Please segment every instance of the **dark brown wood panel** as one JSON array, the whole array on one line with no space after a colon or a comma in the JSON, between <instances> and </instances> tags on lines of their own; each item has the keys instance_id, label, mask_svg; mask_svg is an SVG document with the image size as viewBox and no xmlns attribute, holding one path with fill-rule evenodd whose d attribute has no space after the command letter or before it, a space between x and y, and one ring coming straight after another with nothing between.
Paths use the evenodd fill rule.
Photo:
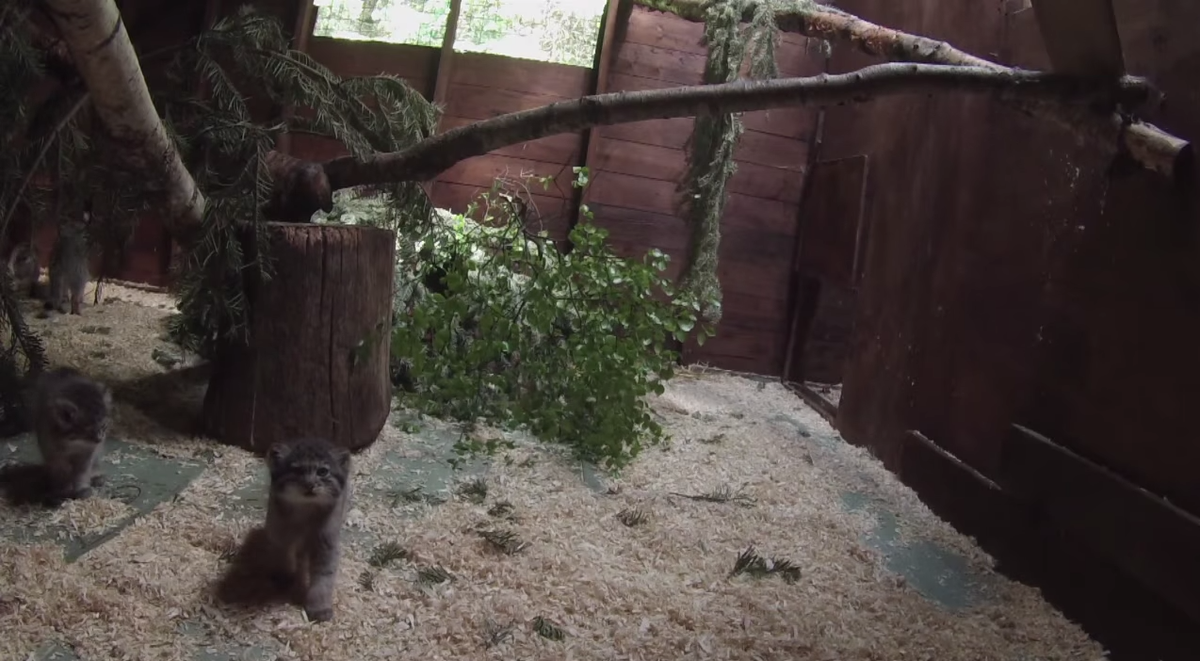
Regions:
<instances>
[{"instance_id":1,"label":"dark brown wood panel","mask_svg":"<svg viewBox=\"0 0 1200 661\"><path fill-rule=\"evenodd\" d=\"M477 186L487 189L496 179L500 178L519 186L528 186L531 193L543 196L567 199L571 198L573 175L571 164L555 164L490 154L461 161L440 175L437 181ZM554 176L554 180L549 187L543 187L536 178Z\"/></svg>"},{"instance_id":2,"label":"dark brown wood panel","mask_svg":"<svg viewBox=\"0 0 1200 661\"><path fill-rule=\"evenodd\" d=\"M572 164L577 162L581 144L581 134L561 134L494 150L488 154L526 159L546 163ZM444 116L440 127L445 131L476 122L481 120L449 116Z\"/></svg>"},{"instance_id":3,"label":"dark brown wood panel","mask_svg":"<svg viewBox=\"0 0 1200 661\"><path fill-rule=\"evenodd\" d=\"M451 84L501 89L520 94L531 94L572 98L587 95L590 76L590 69L573 66L519 59L487 54L460 52L455 54L455 66L451 74Z\"/></svg>"},{"instance_id":4,"label":"dark brown wood panel","mask_svg":"<svg viewBox=\"0 0 1200 661\"><path fill-rule=\"evenodd\" d=\"M781 140L779 136L753 131L744 132L735 151L735 159L740 163L751 163L800 172L804 170L809 150L806 141L815 124L815 118L808 118L804 139L790 140ZM603 127L599 133L604 138L683 150L692 132L693 119L678 119L655 120Z\"/></svg>"},{"instance_id":5,"label":"dark brown wood panel","mask_svg":"<svg viewBox=\"0 0 1200 661\"><path fill-rule=\"evenodd\" d=\"M847 439L868 446L892 468L910 463L906 431L916 429L966 465L995 478L1007 429L1015 421L1037 430L1067 449L1194 514L1200 511L1200 444L1191 393L1200 393L1200 354L1191 349L1200 330L1200 263L1194 257L1200 223L1200 179L1173 188L1156 175L1136 168L1115 168L1103 150L1076 140L1072 133L1021 115L989 99L944 95L877 100L868 105L831 109L827 117L822 159L868 154L871 162L865 213L870 231L837 425ZM1140 3L1119 1L1114 4L1128 69L1153 80L1171 99L1150 121L1186 139L1200 138L1200 59L1184 25L1200 25L1200 5L1180 0ZM872 21L942 40L973 53L1027 69L1050 66L1033 11L990 12L945 0L849 0L839 6ZM1186 620L1164 584L1115 561L1123 542L1096 534L1064 536L1056 523L1040 521L1017 531L1052 558L1038 567L1038 583L1069 573L1080 583L1122 583L1122 597L1107 600L1109 610L1156 612L1155 621ZM1108 645L1118 644L1131 658L1196 659L1200 646L1183 642L1140 618L1109 617L1076 600L1068 616L1091 618L1083 624ZM847 48L835 48L832 70L843 73L873 62ZM1100 487L1088 484L1078 496L1089 517L1105 515ZM955 494L933 480L924 480L921 497L937 504L976 494ZM985 517L989 505L981 499L957 508L962 519ZM1170 551L1152 552L1149 545L1140 551L1165 559Z\"/></svg>"},{"instance_id":6,"label":"dark brown wood panel","mask_svg":"<svg viewBox=\"0 0 1200 661\"><path fill-rule=\"evenodd\" d=\"M310 56L339 75L347 77L389 74L403 78L415 89L424 91L429 88L430 79L438 54L438 49L430 47L363 41L353 41L313 36L308 44L308 52Z\"/></svg>"},{"instance_id":7,"label":"dark brown wood panel","mask_svg":"<svg viewBox=\"0 0 1200 661\"><path fill-rule=\"evenodd\" d=\"M809 195L803 208L802 225L798 263L800 269L846 287L857 285L857 269L863 244L863 210L868 160L865 155L857 155L837 160L817 162L811 174Z\"/></svg>"},{"instance_id":8,"label":"dark brown wood panel","mask_svg":"<svg viewBox=\"0 0 1200 661\"><path fill-rule=\"evenodd\" d=\"M587 202L588 206L594 215L594 223L608 231L610 243L640 246L634 253L621 253L642 255L650 248L657 248L672 255L676 262L686 249L688 237L686 224L676 216L614 206L599 203Z\"/></svg>"},{"instance_id":9,"label":"dark brown wood panel","mask_svg":"<svg viewBox=\"0 0 1200 661\"><path fill-rule=\"evenodd\" d=\"M640 177L676 182L681 181L687 169L687 156L682 150L610 139L602 141L590 166L594 169ZM738 163L738 169L729 182L729 191L741 194L798 204L800 197L800 186L796 185L799 177L796 172L750 163Z\"/></svg>"},{"instance_id":10,"label":"dark brown wood panel","mask_svg":"<svg viewBox=\"0 0 1200 661\"><path fill-rule=\"evenodd\" d=\"M508 90L462 84L451 84L445 111L447 115L478 120L486 119L513 112L541 107L565 99L564 97L540 94L530 94Z\"/></svg>"}]
</instances>

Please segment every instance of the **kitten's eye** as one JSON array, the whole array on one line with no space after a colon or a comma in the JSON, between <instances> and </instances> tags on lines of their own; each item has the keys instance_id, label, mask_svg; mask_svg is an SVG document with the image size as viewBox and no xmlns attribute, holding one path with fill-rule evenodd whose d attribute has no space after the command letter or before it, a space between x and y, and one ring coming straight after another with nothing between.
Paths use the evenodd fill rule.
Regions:
<instances>
[{"instance_id":1,"label":"kitten's eye","mask_svg":"<svg viewBox=\"0 0 1200 661\"><path fill-rule=\"evenodd\" d=\"M323 466L316 469L316 475L322 478L327 477L329 473L329 469Z\"/></svg>"}]
</instances>

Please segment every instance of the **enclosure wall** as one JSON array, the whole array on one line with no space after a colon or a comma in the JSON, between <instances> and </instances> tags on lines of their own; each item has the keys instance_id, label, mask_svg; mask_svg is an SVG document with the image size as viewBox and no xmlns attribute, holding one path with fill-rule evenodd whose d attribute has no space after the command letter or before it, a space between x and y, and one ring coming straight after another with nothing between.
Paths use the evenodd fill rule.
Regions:
<instances>
[{"instance_id":1,"label":"enclosure wall","mask_svg":"<svg viewBox=\"0 0 1200 661\"><path fill-rule=\"evenodd\" d=\"M1108 499L1121 477L1193 513L1200 512L1200 421L1191 413L1200 387L1200 262L1197 258L1200 213L1194 179L1177 186L1139 167L1113 167L1096 147L981 96L900 97L828 112L821 161L865 155L871 163L863 222L870 227L837 425L850 441L869 446L932 503L944 503L981 536L1036 536L1043 552L1065 561L1052 571L1113 590L1100 601L1117 600L1118 587L1143 587L1163 602L1142 610L1125 603L1123 628L1148 619L1164 638L1178 637L1166 623L1197 604L1181 587L1196 579L1186 556L1197 530L1184 512L1162 524L1129 514L1150 500L1131 486ZM1014 66L1050 69L1041 33L1029 2L960 3L947 0L848 0L838 6L880 24L948 41L960 49ZM1186 0L1146 3L1114 2L1128 69L1159 84L1169 101L1154 123L1188 140L1200 140L1200 49L1195 38L1200 5ZM1009 472L1039 468L1005 464L1016 421L1082 456L1055 478L1077 501L1056 497L1007 505ZM1005 488L1002 496L905 432L913 428ZM838 46L830 70L843 73L873 62L848 47ZM1101 473L1088 459L1113 473L1086 483L1081 476ZM1147 655L1157 642L1143 638Z\"/></svg>"}]
</instances>

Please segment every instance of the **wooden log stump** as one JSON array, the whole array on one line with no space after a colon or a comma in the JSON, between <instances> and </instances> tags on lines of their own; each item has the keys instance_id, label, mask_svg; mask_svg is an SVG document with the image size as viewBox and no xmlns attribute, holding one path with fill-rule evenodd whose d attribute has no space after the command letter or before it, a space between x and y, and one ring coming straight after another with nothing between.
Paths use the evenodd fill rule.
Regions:
<instances>
[{"instance_id":1,"label":"wooden log stump","mask_svg":"<svg viewBox=\"0 0 1200 661\"><path fill-rule=\"evenodd\" d=\"M203 410L204 431L222 442L262 453L274 442L305 436L320 436L354 451L374 443L390 411L392 388L389 376L390 324L395 262L394 232L371 227L307 224L267 223L268 246L259 246L252 238L245 241L247 259L267 248L274 262L274 276L262 283L248 278L246 290L251 313L251 343L224 343L217 348Z\"/></svg>"}]
</instances>

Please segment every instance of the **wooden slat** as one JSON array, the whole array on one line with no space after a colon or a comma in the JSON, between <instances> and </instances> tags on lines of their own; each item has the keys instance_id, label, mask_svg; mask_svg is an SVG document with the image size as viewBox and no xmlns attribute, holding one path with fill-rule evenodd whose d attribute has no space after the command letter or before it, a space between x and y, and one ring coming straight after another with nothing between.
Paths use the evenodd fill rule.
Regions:
<instances>
[{"instance_id":1,"label":"wooden slat","mask_svg":"<svg viewBox=\"0 0 1200 661\"><path fill-rule=\"evenodd\" d=\"M1046 50L1055 72L1067 74L1116 78L1125 73L1125 63L1116 19L1111 0L1033 0L1032 4Z\"/></svg>"},{"instance_id":2,"label":"wooden slat","mask_svg":"<svg viewBox=\"0 0 1200 661\"><path fill-rule=\"evenodd\" d=\"M432 47L378 42L341 40L325 37L313 36L308 44L309 55L339 75L346 77L388 74L402 78L416 90L425 91L439 51Z\"/></svg>"},{"instance_id":3,"label":"wooden slat","mask_svg":"<svg viewBox=\"0 0 1200 661\"><path fill-rule=\"evenodd\" d=\"M531 193L563 199L570 199L572 192L571 182L573 174L569 164L548 163L518 158L490 154L467 159L459 162L438 176L438 181L476 186L484 188L490 187L496 178L503 178L518 184L527 183ZM525 175L533 177L553 177L555 182L547 189L542 187L536 180L524 182Z\"/></svg>"},{"instance_id":4,"label":"wooden slat","mask_svg":"<svg viewBox=\"0 0 1200 661\"><path fill-rule=\"evenodd\" d=\"M864 237L865 199L868 160L866 155L858 155L817 163L810 174L811 191L800 214L801 230L798 265L801 270L851 288L857 285Z\"/></svg>"},{"instance_id":5,"label":"wooden slat","mask_svg":"<svg viewBox=\"0 0 1200 661\"><path fill-rule=\"evenodd\" d=\"M590 70L576 66L505 57L491 54L461 52L455 54L456 62L449 83L456 85L470 85L495 89L502 89L523 94L535 94L571 99L587 95L591 85L592 78Z\"/></svg>"},{"instance_id":6,"label":"wooden slat","mask_svg":"<svg viewBox=\"0 0 1200 661\"><path fill-rule=\"evenodd\" d=\"M750 163L800 172L805 170L810 147L804 139L789 140L773 135L747 130L741 137L735 151L735 160L739 163ZM602 127L600 131L602 139L617 139L630 142L682 150L686 144L692 131L693 121L690 117L676 119L654 120ZM809 134L814 121L810 119L807 123L805 137Z\"/></svg>"},{"instance_id":7,"label":"wooden slat","mask_svg":"<svg viewBox=\"0 0 1200 661\"><path fill-rule=\"evenodd\" d=\"M619 0L608 0L604 20L599 35L600 37L595 59L596 65L594 80L589 93L594 94L604 94L608 89L608 84L614 53L614 46L620 9ZM596 163L601 141L598 127L592 127L583 134L584 153L579 163L579 167L592 168ZM573 228L578 222L584 191L576 189L573 199L573 215L571 223Z\"/></svg>"},{"instance_id":8,"label":"wooden slat","mask_svg":"<svg viewBox=\"0 0 1200 661\"><path fill-rule=\"evenodd\" d=\"M1108 469L1070 451L1038 433L1019 425L1013 425L1002 448L1001 480L1005 487L1035 506L1048 526L1064 531L1095 553L1122 568L1148 588L1196 620L1200 621L1200 550L1200 518L1151 493Z\"/></svg>"},{"instance_id":9,"label":"wooden slat","mask_svg":"<svg viewBox=\"0 0 1200 661\"><path fill-rule=\"evenodd\" d=\"M602 140L588 162L594 170L611 172L675 183L681 181L687 169L687 156L682 150L612 139ZM799 203L802 175L798 172L751 163L738 163L738 168L728 184L730 191L746 195L795 204Z\"/></svg>"}]
</instances>

